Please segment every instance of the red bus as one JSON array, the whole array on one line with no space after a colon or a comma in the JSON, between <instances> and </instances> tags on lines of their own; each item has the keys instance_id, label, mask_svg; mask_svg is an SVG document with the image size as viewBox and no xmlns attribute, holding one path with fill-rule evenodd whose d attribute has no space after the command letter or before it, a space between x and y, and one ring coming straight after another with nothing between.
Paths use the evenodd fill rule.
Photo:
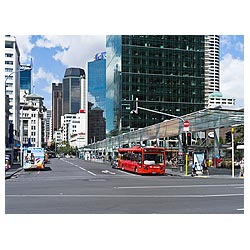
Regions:
<instances>
[{"instance_id":1,"label":"red bus","mask_svg":"<svg viewBox=\"0 0 250 250\"><path fill-rule=\"evenodd\" d=\"M166 163L166 153L165 148L153 147L143 147L135 146L131 148L119 148L118 151L119 155L118 156L118 169L120 169L141 174L163 174L165 173Z\"/></svg>"}]
</instances>

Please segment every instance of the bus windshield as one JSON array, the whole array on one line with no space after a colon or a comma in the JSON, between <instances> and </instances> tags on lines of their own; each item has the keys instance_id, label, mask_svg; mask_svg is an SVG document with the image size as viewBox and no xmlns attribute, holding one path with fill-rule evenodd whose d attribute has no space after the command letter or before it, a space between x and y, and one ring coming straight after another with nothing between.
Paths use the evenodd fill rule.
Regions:
<instances>
[{"instance_id":1,"label":"bus windshield","mask_svg":"<svg viewBox=\"0 0 250 250\"><path fill-rule=\"evenodd\" d=\"M144 164L159 164L163 163L164 165L164 155L162 154L150 154L146 153L145 155L144 153Z\"/></svg>"}]
</instances>

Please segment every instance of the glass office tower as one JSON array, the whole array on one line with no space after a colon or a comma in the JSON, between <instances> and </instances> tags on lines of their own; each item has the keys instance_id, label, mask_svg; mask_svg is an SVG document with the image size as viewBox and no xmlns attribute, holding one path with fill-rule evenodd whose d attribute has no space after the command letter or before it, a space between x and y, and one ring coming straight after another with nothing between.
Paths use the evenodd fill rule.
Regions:
<instances>
[{"instance_id":1,"label":"glass office tower","mask_svg":"<svg viewBox=\"0 0 250 250\"><path fill-rule=\"evenodd\" d=\"M94 107L98 107L102 109L104 111L104 115L105 117L106 109L106 54L107 53L104 52L97 54L94 61L88 62L88 91L94 100ZM97 55L102 55L100 56Z\"/></svg>"},{"instance_id":2,"label":"glass office tower","mask_svg":"<svg viewBox=\"0 0 250 250\"><path fill-rule=\"evenodd\" d=\"M31 70L27 70L25 71L20 71L20 90L28 90L28 93L31 94Z\"/></svg>"},{"instance_id":3,"label":"glass office tower","mask_svg":"<svg viewBox=\"0 0 250 250\"><path fill-rule=\"evenodd\" d=\"M113 134L117 134L151 125L172 118L167 116L141 110L138 115L130 113L135 107L135 99L139 98L139 106L165 113L181 116L204 108L205 104L204 48L205 36L189 35L117 35L107 36L106 48L107 50L106 86L107 120L107 130Z\"/></svg>"},{"instance_id":4,"label":"glass office tower","mask_svg":"<svg viewBox=\"0 0 250 250\"><path fill-rule=\"evenodd\" d=\"M81 96L82 94L82 88L85 86L81 86L81 78L85 79L85 72L83 69L79 68L67 68L63 79L62 88L62 115L70 113L78 113L81 108L81 104L82 100L86 96Z\"/></svg>"}]
</instances>

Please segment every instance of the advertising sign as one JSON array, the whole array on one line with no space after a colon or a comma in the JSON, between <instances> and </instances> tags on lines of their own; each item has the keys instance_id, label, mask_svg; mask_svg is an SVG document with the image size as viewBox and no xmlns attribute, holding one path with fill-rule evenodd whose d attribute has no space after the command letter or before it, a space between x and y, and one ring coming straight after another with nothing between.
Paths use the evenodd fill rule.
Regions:
<instances>
[{"instance_id":1,"label":"advertising sign","mask_svg":"<svg viewBox=\"0 0 250 250\"><path fill-rule=\"evenodd\" d=\"M202 163L204 159L205 155L204 152L194 152L193 155L193 161L194 163L197 162L197 169L198 171L202 171Z\"/></svg>"},{"instance_id":2,"label":"advertising sign","mask_svg":"<svg viewBox=\"0 0 250 250\"><path fill-rule=\"evenodd\" d=\"M97 53L95 56L95 60L102 60L106 59L106 52L99 52L101 53Z\"/></svg>"},{"instance_id":3,"label":"advertising sign","mask_svg":"<svg viewBox=\"0 0 250 250\"><path fill-rule=\"evenodd\" d=\"M44 169L44 161L45 153L43 148L39 147L27 147L29 148L24 148L23 164L23 168L26 169Z\"/></svg>"}]
</instances>

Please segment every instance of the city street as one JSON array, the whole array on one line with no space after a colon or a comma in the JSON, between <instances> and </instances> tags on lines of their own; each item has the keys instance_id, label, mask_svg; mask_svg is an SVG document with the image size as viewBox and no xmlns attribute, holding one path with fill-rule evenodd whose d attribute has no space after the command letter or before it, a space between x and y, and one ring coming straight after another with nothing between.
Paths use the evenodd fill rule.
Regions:
<instances>
[{"instance_id":1,"label":"city street","mask_svg":"<svg viewBox=\"0 0 250 250\"><path fill-rule=\"evenodd\" d=\"M143 176L121 171L117 169L112 169L110 165L102 163L84 161L77 158L54 158L46 165L46 169L42 171L21 171L5 181L5 190L6 194L5 203L5 213L8 214L244 214L244 179L240 178L233 178L222 176L214 176L194 178L187 176L172 176L168 175L160 176Z\"/></svg>"}]
</instances>

